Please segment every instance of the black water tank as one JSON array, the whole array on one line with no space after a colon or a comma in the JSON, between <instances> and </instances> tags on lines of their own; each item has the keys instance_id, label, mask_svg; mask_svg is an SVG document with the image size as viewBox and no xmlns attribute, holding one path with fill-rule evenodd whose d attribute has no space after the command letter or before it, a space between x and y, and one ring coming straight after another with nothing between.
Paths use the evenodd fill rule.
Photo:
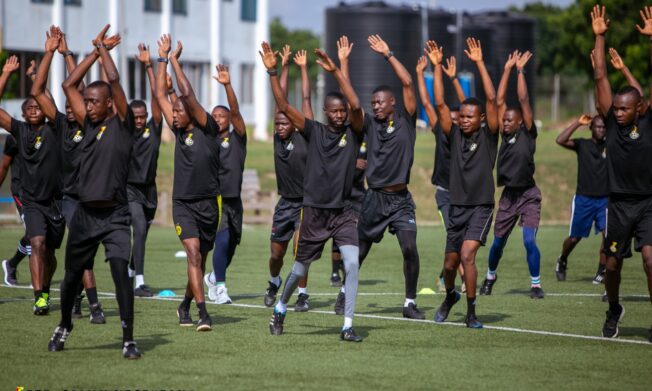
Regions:
<instances>
[{"instance_id":1,"label":"black water tank","mask_svg":"<svg viewBox=\"0 0 652 391\"><path fill-rule=\"evenodd\" d=\"M494 49L494 45L492 37L494 31L491 26L471 22L466 16L461 31L461 43L462 47L460 56L462 60L458 62L458 71L471 72L474 76L474 82L472 95L484 101L485 94L481 79L475 63L470 60L463 51L468 49L466 42L466 38L473 37L480 41L483 53L483 60L490 76L494 82L494 85L497 90L497 80L500 76L499 70L496 67L496 55Z\"/></svg>"},{"instance_id":2,"label":"black water tank","mask_svg":"<svg viewBox=\"0 0 652 391\"><path fill-rule=\"evenodd\" d=\"M428 39L434 40L437 44L443 48L445 59L453 56L457 57L456 50L457 45L456 34L451 28L455 27L457 18L455 14L441 10L430 10L428 13ZM445 101L451 106L459 104L453 85L444 74ZM460 70L460 58L456 58L458 66L457 69ZM423 54L423 50L421 50L419 55Z\"/></svg>"},{"instance_id":3,"label":"black water tank","mask_svg":"<svg viewBox=\"0 0 652 391\"><path fill-rule=\"evenodd\" d=\"M405 66L412 76L416 89L415 68L418 57L423 53L421 45L421 18L419 9L405 6L390 6L381 1L350 4L340 3L338 7L327 8L326 13L324 46L330 56L337 62L337 39L344 34L355 44L349 62L350 76L352 84L359 96L365 111L370 112L370 102L373 89L380 85L389 85L393 90L398 101L402 106L402 87L391 67L382 56L371 50L367 41L369 35L378 34L386 41L396 57ZM325 93L339 90L336 82L332 76L326 74L325 83Z\"/></svg>"}]
</instances>

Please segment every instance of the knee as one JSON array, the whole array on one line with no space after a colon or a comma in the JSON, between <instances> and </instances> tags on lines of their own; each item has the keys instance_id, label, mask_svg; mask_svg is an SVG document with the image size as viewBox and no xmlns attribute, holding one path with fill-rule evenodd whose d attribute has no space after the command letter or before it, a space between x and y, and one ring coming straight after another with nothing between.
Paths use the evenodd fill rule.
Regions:
<instances>
[{"instance_id":1,"label":"knee","mask_svg":"<svg viewBox=\"0 0 652 391\"><path fill-rule=\"evenodd\" d=\"M537 249L537 245L536 240L534 237L524 237L523 241L524 245L527 251L533 251Z\"/></svg>"},{"instance_id":2,"label":"knee","mask_svg":"<svg viewBox=\"0 0 652 391\"><path fill-rule=\"evenodd\" d=\"M44 252L45 250L45 237L43 236L38 236L30 239L30 243L32 251L40 254Z\"/></svg>"},{"instance_id":3,"label":"knee","mask_svg":"<svg viewBox=\"0 0 652 391\"><path fill-rule=\"evenodd\" d=\"M418 261L419 258L416 243L412 242L411 242L402 246L402 250L403 254L405 260L410 261Z\"/></svg>"},{"instance_id":4,"label":"knee","mask_svg":"<svg viewBox=\"0 0 652 391\"><path fill-rule=\"evenodd\" d=\"M471 252L462 252L460 256L461 262L466 266L474 265L475 263L475 253Z\"/></svg>"},{"instance_id":5,"label":"knee","mask_svg":"<svg viewBox=\"0 0 652 391\"><path fill-rule=\"evenodd\" d=\"M282 264L284 259L284 252L272 250L270 257L270 262L274 264Z\"/></svg>"},{"instance_id":6,"label":"knee","mask_svg":"<svg viewBox=\"0 0 652 391\"><path fill-rule=\"evenodd\" d=\"M608 257L606 262L605 269L607 273L619 273L620 271L620 262L617 258L613 257Z\"/></svg>"},{"instance_id":7,"label":"knee","mask_svg":"<svg viewBox=\"0 0 652 391\"><path fill-rule=\"evenodd\" d=\"M201 267L202 261L202 257L200 252L199 249L190 249L192 250L187 250L187 260L189 265L193 267L197 267L197 268Z\"/></svg>"},{"instance_id":8,"label":"knee","mask_svg":"<svg viewBox=\"0 0 652 391\"><path fill-rule=\"evenodd\" d=\"M581 239L582 238L574 237L570 236L572 237L569 237L568 239L570 243L571 244L576 245Z\"/></svg>"}]
</instances>

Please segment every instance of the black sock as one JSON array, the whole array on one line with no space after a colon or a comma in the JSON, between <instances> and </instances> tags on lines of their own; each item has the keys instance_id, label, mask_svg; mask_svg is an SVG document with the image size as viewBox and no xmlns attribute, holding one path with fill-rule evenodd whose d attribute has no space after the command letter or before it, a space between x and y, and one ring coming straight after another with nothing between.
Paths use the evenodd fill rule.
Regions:
<instances>
[{"instance_id":1,"label":"black sock","mask_svg":"<svg viewBox=\"0 0 652 391\"><path fill-rule=\"evenodd\" d=\"M200 302L202 303L197 303L197 307L199 311L199 315L201 319L202 318L208 315L205 304L205 302Z\"/></svg>"},{"instance_id":2,"label":"black sock","mask_svg":"<svg viewBox=\"0 0 652 391\"><path fill-rule=\"evenodd\" d=\"M560 254L559 258L562 262L566 263L567 261L567 256L561 255Z\"/></svg>"},{"instance_id":3,"label":"black sock","mask_svg":"<svg viewBox=\"0 0 652 391\"><path fill-rule=\"evenodd\" d=\"M622 308L619 304L619 301L617 300L615 301L609 301L609 310L612 314L616 315L620 315Z\"/></svg>"},{"instance_id":4,"label":"black sock","mask_svg":"<svg viewBox=\"0 0 652 391\"><path fill-rule=\"evenodd\" d=\"M446 300L447 304L452 305L454 302L456 295L456 293L455 288L449 288L451 289L446 288L446 295L445 302Z\"/></svg>"},{"instance_id":5,"label":"black sock","mask_svg":"<svg viewBox=\"0 0 652 391\"><path fill-rule=\"evenodd\" d=\"M600 274L604 273L606 268L606 265L604 265L600 264L598 268L598 269L597 273Z\"/></svg>"},{"instance_id":6,"label":"black sock","mask_svg":"<svg viewBox=\"0 0 652 391\"><path fill-rule=\"evenodd\" d=\"M468 316L472 315L475 316L476 298L475 297L469 298L471 297L467 297L467 316Z\"/></svg>"},{"instance_id":7,"label":"black sock","mask_svg":"<svg viewBox=\"0 0 652 391\"><path fill-rule=\"evenodd\" d=\"M35 290L34 293L35 301L36 301L41 297L42 291L40 290Z\"/></svg>"},{"instance_id":8,"label":"black sock","mask_svg":"<svg viewBox=\"0 0 652 391\"><path fill-rule=\"evenodd\" d=\"M123 339L123 343L126 342L132 341L134 340L133 335L133 324L128 324L123 321L122 323Z\"/></svg>"},{"instance_id":9,"label":"black sock","mask_svg":"<svg viewBox=\"0 0 652 391\"><path fill-rule=\"evenodd\" d=\"M343 264L342 260L337 260L332 262L332 274L337 274L340 269L343 269Z\"/></svg>"},{"instance_id":10,"label":"black sock","mask_svg":"<svg viewBox=\"0 0 652 391\"><path fill-rule=\"evenodd\" d=\"M48 285L43 285L42 289L42 293L47 294L49 295L50 291L50 286Z\"/></svg>"},{"instance_id":11,"label":"black sock","mask_svg":"<svg viewBox=\"0 0 652 391\"><path fill-rule=\"evenodd\" d=\"M96 287L92 287L94 288L90 288L86 289L86 295L90 306L91 305L98 303L98 300Z\"/></svg>"},{"instance_id":12,"label":"black sock","mask_svg":"<svg viewBox=\"0 0 652 391\"><path fill-rule=\"evenodd\" d=\"M182 301L180 306L184 308L189 309L191 303L193 299L193 297L191 296L184 296L184 298Z\"/></svg>"}]
</instances>

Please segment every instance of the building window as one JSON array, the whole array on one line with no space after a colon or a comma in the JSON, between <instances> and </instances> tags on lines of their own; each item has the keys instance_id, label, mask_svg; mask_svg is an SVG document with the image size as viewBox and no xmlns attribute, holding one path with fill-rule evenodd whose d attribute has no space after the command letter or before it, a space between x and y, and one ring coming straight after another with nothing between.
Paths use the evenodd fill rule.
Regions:
<instances>
[{"instance_id":1,"label":"building window","mask_svg":"<svg viewBox=\"0 0 652 391\"><path fill-rule=\"evenodd\" d=\"M82 6L81 5L81 0L64 0L64 5ZM41 4L53 4L53 0L31 0L32 3Z\"/></svg>"},{"instance_id":2,"label":"building window","mask_svg":"<svg viewBox=\"0 0 652 391\"><path fill-rule=\"evenodd\" d=\"M1 56L0 60L2 64L12 55L17 55L20 66L18 70L12 74L6 86L3 98L8 99L26 99L30 94L32 83L31 79L27 75L27 69L29 68L31 60L35 60L38 66L43 56L44 53L24 51L8 51L5 56Z\"/></svg>"},{"instance_id":3,"label":"building window","mask_svg":"<svg viewBox=\"0 0 652 391\"><path fill-rule=\"evenodd\" d=\"M161 0L144 0L144 11L149 12L161 12L162 10L162 4Z\"/></svg>"},{"instance_id":4,"label":"building window","mask_svg":"<svg viewBox=\"0 0 652 391\"><path fill-rule=\"evenodd\" d=\"M253 82L254 78L254 64L244 63L240 65L240 98L243 104L253 104L254 98Z\"/></svg>"},{"instance_id":5,"label":"building window","mask_svg":"<svg viewBox=\"0 0 652 391\"><path fill-rule=\"evenodd\" d=\"M173 0L173 12L174 14L187 15L187 0Z\"/></svg>"},{"instance_id":6,"label":"building window","mask_svg":"<svg viewBox=\"0 0 652 391\"><path fill-rule=\"evenodd\" d=\"M134 59L128 59L128 88L127 95L129 100L139 99L142 100L147 100L154 97L150 97L150 90L148 84L148 77L145 69L142 63Z\"/></svg>"},{"instance_id":7,"label":"building window","mask_svg":"<svg viewBox=\"0 0 652 391\"><path fill-rule=\"evenodd\" d=\"M257 0L241 0L241 20L245 21L256 22L256 16Z\"/></svg>"}]
</instances>

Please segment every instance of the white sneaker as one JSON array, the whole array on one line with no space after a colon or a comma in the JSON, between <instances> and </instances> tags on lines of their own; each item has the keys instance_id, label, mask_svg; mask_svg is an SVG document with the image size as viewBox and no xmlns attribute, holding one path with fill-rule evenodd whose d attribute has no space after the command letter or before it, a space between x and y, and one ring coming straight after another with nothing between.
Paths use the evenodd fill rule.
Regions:
<instances>
[{"instance_id":1,"label":"white sneaker","mask_svg":"<svg viewBox=\"0 0 652 391\"><path fill-rule=\"evenodd\" d=\"M217 293L216 297L213 301L217 304L232 304L232 301L228 295L226 286L225 285L221 285L215 288ZM214 299L210 297L210 292L209 294L209 298Z\"/></svg>"},{"instance_id":2,"label":"white sneaker","mask_svg":"<svg viewBox=\"0 0 652 391\"><path fill-rule=\"evenodd\" d=\"M212 283L210 280L210 274L212 273L206 273L204 277L204 281L208 288L208 295L210 300L212 301L216 301L218 297L217 289L218 289L216 284Z\"/></svg>"}]
</instances>

